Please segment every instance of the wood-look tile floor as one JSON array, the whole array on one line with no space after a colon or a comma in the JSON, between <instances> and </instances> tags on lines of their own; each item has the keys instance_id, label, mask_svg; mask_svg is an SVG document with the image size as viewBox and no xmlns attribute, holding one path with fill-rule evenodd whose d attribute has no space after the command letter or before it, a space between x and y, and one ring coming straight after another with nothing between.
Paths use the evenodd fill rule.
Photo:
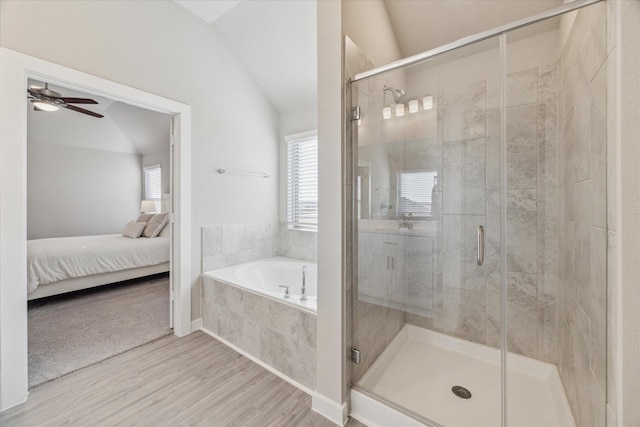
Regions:
<instances>
[{"instance_id":1,"label":"wood-look tile floor","mask_svg":"<svg viewBox=\"0 0 640 427\"><path fill-rule=\"evenodd\" d=\"M32 389L26 402L0 414L0 423L3 427L18 426L247 426L265 427L276 426L305 426L334 427L332 423L310 409L310 396L204 333L197 331L185 337L168 336ZM348 427L360 427L364 425L350 418Z\"/></svg>"}]
</instances>

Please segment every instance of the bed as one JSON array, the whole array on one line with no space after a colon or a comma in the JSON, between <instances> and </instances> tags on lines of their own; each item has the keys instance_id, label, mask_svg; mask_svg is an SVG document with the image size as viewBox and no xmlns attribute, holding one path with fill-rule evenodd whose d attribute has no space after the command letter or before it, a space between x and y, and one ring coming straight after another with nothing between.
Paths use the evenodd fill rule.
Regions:
<instances>
[{"instance_id":1,"label":"bed","mask_svg":"<svg viewBox=\"0 0 640 427\"><path fill-rule=\"evenodd\" d=\"M170 267L170 239L167 232L163 231L159 236L151 238L144 237L131 238L118 234L39 239L27 241L28 293L28 300L36 299L73 291L169 271Z\"/></svg>"}]
</instances>

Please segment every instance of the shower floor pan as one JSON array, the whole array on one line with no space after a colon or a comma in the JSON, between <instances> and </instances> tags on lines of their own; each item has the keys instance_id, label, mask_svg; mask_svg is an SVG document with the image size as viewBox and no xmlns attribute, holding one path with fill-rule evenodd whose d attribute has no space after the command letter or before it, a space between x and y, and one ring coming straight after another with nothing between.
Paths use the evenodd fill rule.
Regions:
<instances>
[{"instance_id":1,"label":"shower floor pan","mask_svg":"<svg viewBox=\"0 0 640 427\"><path fill-rule=\"evenodd\" d=\"M417 426L424 425L371 397L366 390L436 423L446 427L495 427L501 425L501 374L499 350L406 324L361 379L351 393L352 404L351 415L370 426ZM507 427L575 427L574 421L555 365L510 353L507 362ZM468 399L459 397L451 391L453 386L462 386L472 394Z\"/></svg>"}]
</instances>

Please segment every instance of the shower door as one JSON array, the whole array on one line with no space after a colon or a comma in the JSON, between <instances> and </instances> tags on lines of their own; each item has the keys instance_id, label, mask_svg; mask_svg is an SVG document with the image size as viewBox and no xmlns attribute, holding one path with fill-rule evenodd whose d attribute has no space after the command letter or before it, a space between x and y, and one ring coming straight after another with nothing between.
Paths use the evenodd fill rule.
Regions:
<instances>
[{"instance_id":1,"label":"shower door","mask_svg":"<svg viewBox=\"0 0 640 427\"><path fill-rule=\"evenodd\" d=\"M352 310L352 407L358 407L362 395L399 410L406 420L437 426L594 426L606 426L607 388L607 295L608 231L607 154L612 145L607 140L607 37L605 1L583 6L569 15L558 15L434 57L419 64L358 79L349 86L352 109L350 148L353 176L350 227L353 231ZM367 59L347 50L347 65L366 64Z\"/></svg>"},{"instance_id":2,"label":"shower door","mask_svg":"<svg viewBox=\"0 0 640 427\"><path fill-rule=\"evenodd\" d=\"M499 172L500 155L493 150L500 141L500 58L497 39L490 39L440 56L422 64L372 77L352 84L351 94L354 117L352 124L353 140L354 266L353 342L358 363L353 366L353 384L358 390L400 408L412 417L433 425L501 425L500 278L499 267L500 239L500 213L489 212L493 195L486 183Z\"/></svg>"},{"instance_id":3,"label":"shower door","mask_svg":"<svg viewBox=\"0 0 640 427\"><path fill-rule=\"evenodd\" d=\"M503 199L507 235L504 296L506 365L506 417L508 427L526 425L518 420L538 417L536 425L601 427L606 425L607 367L607 93L606 2L585 6L569 16L548 19L505 34L504 62L506 66L504 120L506 136L506 172ZM501 208L497 176L488 176L487 217Z\"/></svg>"}]
</instances>

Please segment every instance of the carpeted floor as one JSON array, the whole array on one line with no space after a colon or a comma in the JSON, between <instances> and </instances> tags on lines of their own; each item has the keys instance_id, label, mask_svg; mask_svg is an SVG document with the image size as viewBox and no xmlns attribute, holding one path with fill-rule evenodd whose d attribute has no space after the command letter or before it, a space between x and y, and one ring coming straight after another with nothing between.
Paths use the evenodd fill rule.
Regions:
<instances>
[{"instance_id":1,"label":"carpeted floor","mask_svg":"<svg viewBox=\"0 0 640 427\"><path fill-rule=\"evenodd\" d=\"M172 332L169 326L169 278L167 273L144 278L29 302L28 318L29 372L29 384L30 388L77 370L156 339Z\"/></svg>"}]
</instances>

